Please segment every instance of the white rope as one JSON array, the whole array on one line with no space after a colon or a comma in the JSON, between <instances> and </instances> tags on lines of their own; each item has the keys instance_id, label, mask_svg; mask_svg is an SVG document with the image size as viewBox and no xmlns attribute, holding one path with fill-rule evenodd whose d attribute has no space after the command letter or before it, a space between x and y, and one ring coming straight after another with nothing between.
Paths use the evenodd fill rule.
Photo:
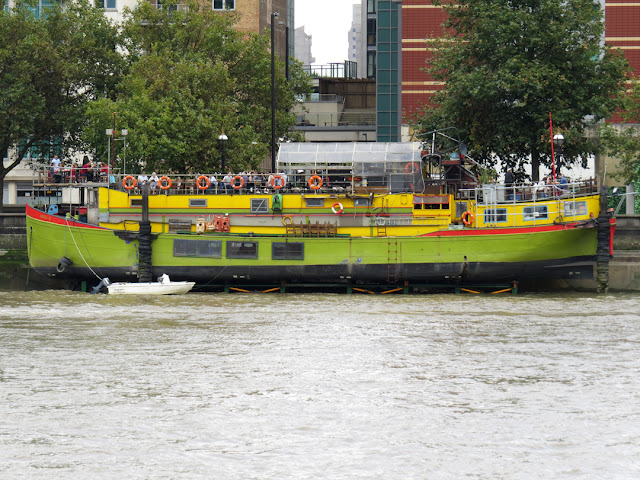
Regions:
<instances>
[{"instance_id":1,"label":"white rope","mask_svg":"<svg viewBox=\"0 0 640 480\"><path fill-rule=\"evenodd\" d=\"M89 269L98 279L102 281L103 279L91 268L86 260L82 254L75 240L75 238L71 229L71 227L67 219L65 217L65 223L67 226L75 246L78 252L85 264Z\"/></svg>"}]
</instances>

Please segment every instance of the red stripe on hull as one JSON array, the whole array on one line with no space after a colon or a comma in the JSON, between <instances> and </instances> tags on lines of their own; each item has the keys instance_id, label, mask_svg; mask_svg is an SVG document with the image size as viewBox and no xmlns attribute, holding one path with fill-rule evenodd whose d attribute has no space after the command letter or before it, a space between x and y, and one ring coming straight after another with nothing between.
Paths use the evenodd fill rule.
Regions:
<instances>
[{"instance_id":1,"label":"red stripe on hull","mask_svg":"<svg viewBox=\"0 0 640 480\"><path fill-rule=\"evenodd\" d=\"M91 225L73 220L68 219L54 215L49 214L36 209L27 204L26 207L26 215L31 218L59 225L67 225L75 227L87 228L94 229L99 229L103 230L104 228L99 226Z\"/></svg>"}]
</instances>

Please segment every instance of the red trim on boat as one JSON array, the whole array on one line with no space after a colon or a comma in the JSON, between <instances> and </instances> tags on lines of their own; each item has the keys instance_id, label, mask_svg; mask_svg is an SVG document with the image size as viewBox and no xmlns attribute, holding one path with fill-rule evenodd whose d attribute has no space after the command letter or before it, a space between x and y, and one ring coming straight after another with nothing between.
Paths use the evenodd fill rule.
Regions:
<instances>
[{"instance_id":1,"label":"red trim on boat","mask_svg":"<svg viewBox=\"0 0 640 480\"><path fill-rule=\"evenodd\" d=\"M106 229L102 227L81 222L73 220L69 220L64 217L49 214L36 209L27 204L26 207L26 215L34 219L44 221L50 223L61 225L67 225L75 227L95 229Z\"/></svg>"}]
</instances>

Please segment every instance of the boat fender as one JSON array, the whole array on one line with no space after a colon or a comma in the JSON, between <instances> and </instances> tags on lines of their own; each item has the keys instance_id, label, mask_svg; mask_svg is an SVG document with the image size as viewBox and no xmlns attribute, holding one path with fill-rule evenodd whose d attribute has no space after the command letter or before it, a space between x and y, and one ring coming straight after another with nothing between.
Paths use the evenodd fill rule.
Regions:
<instances>
[{"instance_id":1,"label":"boat fender","mask_svg":"<svg viewBox=\"0 0 640 480\"><path fill-rule=\"evenodd\" d=\"M473 214L472 212L467 210L462 214L461 218L464 224L464 225L468 226L472 225L474 218Z\"/></svg>"},{"instance_id":2,"label":"boat fender","mask_svg":"<svg viewBox=\"0 0 640 480\"><path fill-rule=\"evenodd\" d=\"M323 183L322 179L319 175L314 175L310 177L308 182L309 186L312 190L318 190L322 187Z\"/></svg>"},{"instance_id":3,"label":"boat fender","mask_svg":"<svg viewBox=\"0 0 640 480\"><path fill-rule=\"evenodd\" d=\"M64 272L66 268L70 266L73 262L68 258L64 256L60 258L60 259L56 269L57 272L60 273Z\"/></svg>"},{"instance_id":4,"label":"boat fender","mask_svg":"<svg viewBox=\"0 0 640 480\"><path fill-rule=\"evenodd\" d=\"M339 202L337 202L333 204L331 208L334 214L338 215L342 213L344 209L342 204Z\"/></svg>"}]
</instances>

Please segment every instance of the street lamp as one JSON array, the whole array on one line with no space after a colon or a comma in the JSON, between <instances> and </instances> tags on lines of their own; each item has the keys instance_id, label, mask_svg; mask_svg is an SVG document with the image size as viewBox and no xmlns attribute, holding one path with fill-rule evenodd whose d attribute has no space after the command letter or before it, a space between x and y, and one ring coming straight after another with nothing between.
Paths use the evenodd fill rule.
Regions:
<instances>
[{"instance_id":1,"label":"street lamp","mask_svg":"<svg viewBox=\"0 0 640 480\"><path fill-rule=\"evenodd\" d=\"M108 137L108 160L107 164L108 164L109 173L111 173L112 168L111 163L111 139L114 134L114 129L106 129L106 134Z\"/></svg>"},{"instance_id":2,"label":"street lamp","mask_svg":"<svg viewBox=\"0 0 640 480\"><path fill-rule=\"evenodd\" d=\"M128 134L128 129L121 129L121 134L123 138L123 175L126 175L126 141Z\"/></svg>"},{"instance_id":3,"label":"street lamp","mask_svg":"<svg viewBox=\"0 0 640 480\"><path fill-rule=\"evenodd\" d=\"M220 141L221 155L221 172L224 176L225 172L225 150L226 142L228 138L224 133L224 131L219 135L218 140Z\"/></svg>"},{"instance_id":4,"label":"street lamp","mask_svg":"<svg viewBox=\"0 0 640 480\"><path fill-rule=\"evenodd\" d=\"M564 137L562 134L558 133L553 136L553 143L557 148L558 163L559 163L559 159L561 154L562 154L562 147L564 143ZM553 171L554 183L556 179L556 165L555 156L554 154L553 163Z\"/></svg>"},{"instance_id":5,"label":"street lamp","mask_svg":"<svg viewBox=\"0 0 640 480\"><path fill-rule=\"evenodd\" d=\"M275 116L276 103L275 90L275 18L280 16L278 12L273 12L271 15L271 85L271 162L272 172L276 173L276 158L275 145L276 141Z\"/></svg>"}]
</instances>

